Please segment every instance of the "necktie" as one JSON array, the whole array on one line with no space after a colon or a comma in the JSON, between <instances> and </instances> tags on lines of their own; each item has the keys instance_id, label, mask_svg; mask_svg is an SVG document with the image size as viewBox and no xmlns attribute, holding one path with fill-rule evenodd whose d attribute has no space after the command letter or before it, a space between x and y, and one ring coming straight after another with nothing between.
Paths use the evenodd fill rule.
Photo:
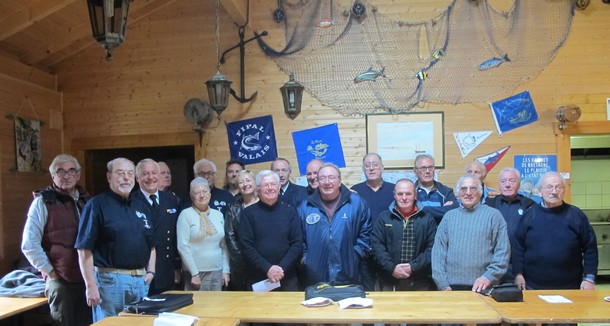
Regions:
<instances>
[{"instance_id":1,"label":"necktie","mask_svg":"<svg viewBox=\"0 0 610 326\"><path fill-rule=\"evenodd\" d=\"M157 202L157 196L155 194L151 194L149 197L152 202L152 205L153 209L158 210L159 208L159 206Z\"/></svg>"}]
</instances>

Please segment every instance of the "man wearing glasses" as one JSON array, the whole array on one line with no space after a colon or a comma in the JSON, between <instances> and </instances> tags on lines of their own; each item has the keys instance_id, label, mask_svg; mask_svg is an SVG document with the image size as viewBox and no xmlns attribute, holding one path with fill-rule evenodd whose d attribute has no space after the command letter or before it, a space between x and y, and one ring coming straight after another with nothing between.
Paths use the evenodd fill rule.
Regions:
<instances>
[{"instance_id":1,"label":"man wearing glasses","mask_svg":"<svg viewBox=\"0 0 610 326\"><path fill-rule=\"evenodd\" d=\"M482 291L499 282L506 272L510 256L510 245L508 237L506 223L500 212L496 209L480 203L482 188L480 179L473 175L465 175L458 180L455 191L459 194L460 207L447 212L438 227L432 251L432 276L439 290L470 290L476 292Z\"/></svg>"},{"instance_id":2,"label":"man wearing glasses","mask_svg":"<svg viewBox=\"0 0 610 326\"><path fill-rule=\"evenodd\" d=\"M92 321L91 311L87 305L85 294L85 284L79 268L77 251L73 248L77 235L80 212L88 198L85 189L76 184L80 178L80 166L76 158L65 154L60 154L54 158L49 168L53 182L47 189L34 191L34 199L28 212L26 223L24 228L21 249L33 267L40 271L46 282L45 294L48 299L51 317L58 325L89 325Z\"/></svg>"},{"instance_id":3,"label":"man wearing glasses","mask_svg":"<svg viewBox=\"0 0 610 326\"><path fill-rule=\"evenodd\" d=\"M78 251L80 269L85 281L87 304L93 308L93 323L110 316L114 316L121 312L126 304L136 303L148 294L150 283L155 276L156 251L153 232L154 221L149 212L149 208L132 198L131 192L135 184L135 167L132 161L125 158L117 158L107 163L107 178L110 190L94 197L87 203L82 212L75 247Z\"/></svg>"},{"instance_id":4,"label":"man wearing glasses","mask_svg":"<svg viewBox=\"0 0 610 326\"><path fill-rule=\"evenodd\" d=\"M517 230L516 238L517 246L513 250L513 270L516 276L514 282L523 289L576 289L591 290L595 288L595 277L598 266L598 251L595 234L587 218L580 209L563 201L565 193L565 180L558 172L547 172L539 179L538 188L542 196L542 203L535 205L533 215L523 220Z\"/></svg>"},{"instance_id":5,"label":"man wearing glasses","mask_svg":"<svg viewBox=\"0 0 610 326\"><path fill-rule=\"evenodd\" d=\"M338 167L331 163L323 163L318 172L319 191L311 195L299 206L298 211L303 227L303 278L301 282L304 287L320 282L331 282L335 284L349 284L360 283L360 261L369 254L371 225L370 212L361 197L347 188L341 181L341 173Z\"/></svg>"},{"instance_id":6,"label":"man wearing glasses","mask_svg":"<svg viewBox=\"0 0 610 326\"><path fill-rule=\"evenodd\" d=\"M215 183L217 172L216 164L206 159L201 159L194 164L193 168L195 176L201 177L207 180L211 193L209 205L211 208L220 211L224 216L227 212L228 206L235 202L233 195L229 191L215 187ZM190 198L184 202L183 208L191 206Z\"/></svg>"},{"instance_id":7,"label":"man wearing glasses","mask_svg":"<svg viewBox=\"0 0 610 326\"><path fill-rule=\"evenodd\" d=\"M450 210L458 207L457 200L452 189L439 182L434 180L435 173L435 162L433 157L428 154L420 154L416 156L414 163L414 171L417 177L416 186L418 203L423 206L423 210L433 216L439 224L444 215Z\"/></svg>"}]
</instances>

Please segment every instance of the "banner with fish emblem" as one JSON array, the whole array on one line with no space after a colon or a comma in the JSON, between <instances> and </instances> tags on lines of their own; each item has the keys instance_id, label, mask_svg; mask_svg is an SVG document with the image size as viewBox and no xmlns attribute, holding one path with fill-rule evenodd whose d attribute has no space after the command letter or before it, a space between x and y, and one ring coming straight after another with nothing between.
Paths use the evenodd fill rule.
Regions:
<instances>
[{"instance_id":1,"label":"banner with fish emblem","mask_svg":"<svg viewBox=\"0 0 610 326\"><path fill-rule=\"evenodd\" d=\"M300 174L305 176L306 172L306 167L309 162L314 159L319 159L325 162L333 163L340 167L345 167L345 161L343 152L337 123L329 125L298 131L292 133L293 142L295 147Z\"/></svg>"},{"instance_id":2,"label":"banner with fish emblem","mask_svg":"<svg viewBox=\"0 0 610 326\"><path fill-rule=\"evenodd\" d=\"M499 101L490 103L491 110L499 133L501 135L505 132L521 127L539 120L532 98L528 90L523 92Z\"/></svg>"},{"instance_id":3,"label":"banner with fish emblem","mask_svg":"<svg viewBox=\"0 0 610 326\"><path fill-rule=\"evenodd\" d=\"M251 164L272 161L277 158L277 149L272 116L268 115L229 123L226 124L228 138L231 158L239 160L245 164Z\"/></svg>"}]
</instances>

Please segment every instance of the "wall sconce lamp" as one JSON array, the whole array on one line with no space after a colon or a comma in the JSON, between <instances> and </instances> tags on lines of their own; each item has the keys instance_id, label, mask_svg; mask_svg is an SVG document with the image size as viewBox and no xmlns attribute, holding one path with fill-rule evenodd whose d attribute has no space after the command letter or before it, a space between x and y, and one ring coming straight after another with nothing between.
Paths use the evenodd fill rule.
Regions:
<instances>
[{"instance_id":1,"label":"wall sconce lamp","mask_svg":"<svg viewBox=\"0 0 610 326\"><path fill-rule=\"evenodd\" d=\"M557 109L555 114L556 118L560 123L557 127L563 132L567 127L566 123L571 122L576 122L580 118L581 114L581 110L579 106L573 105L569 105L565 106L562 106Z\"/></svg>"},{"instance_id":2,"label":"wall sconce lamp","mask_svg":"<svg viewBox=\"0 0 610 326\"><path fill-rule=\"evenodd\" d=\"M296 82L292 73L290 75L289 81L284 84L280 89L282 96L283 100L284 112L289 118L293 120L301 113L301 109L302 99L304 88L300 83Z\"/></svg>"},{"instance_id":3,"label":"wall sconce lamp","mask_svg":"<svg viewBox=\"0 0 610 326\"><path fill-rule=\"evenodd\" d=\"M216 20L215 27L216 43L217 65L217 72L212 78L205 83L207 87L210 105L217 114L219 120L222 113L227 107L232 81L225 78L225 76L220 73L220 61L219 38L219 0L216 0Z\"/></svg>"},{"instance_id":4,"label":"wall sconce lamp","mask_svg":"<svg viewBox=\"0 0 610 326\"><path fill-rule=\"evenodd\" d=\"M123 43L125 36L129 6L132 0L87 0L92 31L93 36L98 43L106 50L106 60L111 62L113 49Z\"/></svg>"}]
</instances>

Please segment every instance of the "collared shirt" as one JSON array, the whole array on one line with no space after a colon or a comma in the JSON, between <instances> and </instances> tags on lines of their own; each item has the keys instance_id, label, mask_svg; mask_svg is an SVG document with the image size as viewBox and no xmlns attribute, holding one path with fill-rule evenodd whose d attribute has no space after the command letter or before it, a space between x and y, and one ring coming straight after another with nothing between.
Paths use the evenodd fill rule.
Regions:
<instances>
[{"instance_id":1,"label":"collared shirt","mask_svg":"<svg viewBox=\"0 0 610 326\"><path fill-rule=\"evenodd\" d=\"M149 209L139 202L123 198L110 190L91 199L84 208L81 217L78 235L75 245L75 249L86 249L92 251L95 266L101 267L125 269L137 269L146 267L150 257L151 250L154 246L152 220L148 213Z\"/></svg>"},{"instance_id":2,"label":"collared shirt","mask_svg":"<svg viewBox=\"0 0 610 326\"><path fill-rule=\"evenodd\" d=\"M152 206L153 204L152 200L150 197L150 196L155 195L156 197L155 196L156 200L158 206L159 202L159 194L158 189L155 193L151 194L147 193L147 192L140 188L140 190L143 194L146 199L147 199L148 203Z\"/></svg>"}]
</instances>

